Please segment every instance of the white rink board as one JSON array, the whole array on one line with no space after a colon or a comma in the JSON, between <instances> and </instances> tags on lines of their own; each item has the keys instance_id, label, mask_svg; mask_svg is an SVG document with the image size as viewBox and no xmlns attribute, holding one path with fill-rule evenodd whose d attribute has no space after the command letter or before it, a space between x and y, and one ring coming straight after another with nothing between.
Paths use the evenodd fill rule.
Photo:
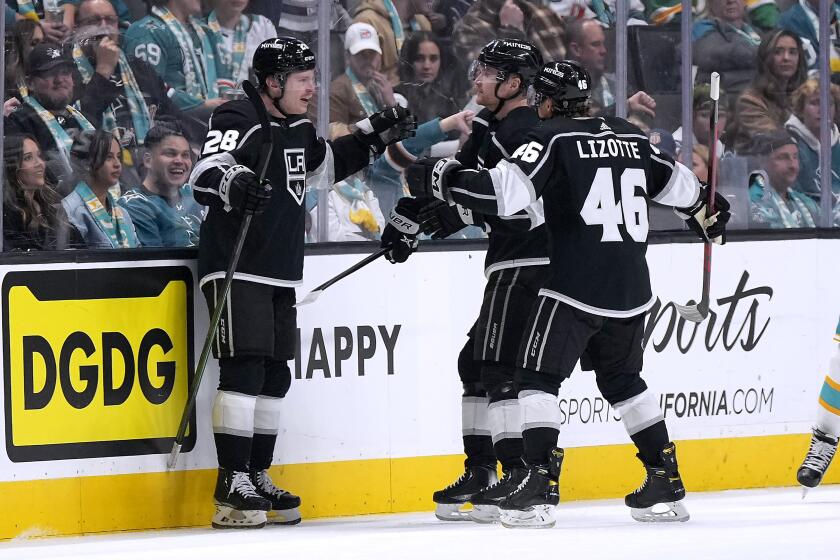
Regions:
<instances>
[{"instance_id":1,"label":"white rink board","mask_svg":"<svg viewBox=\"0 0 840 560\"><path fill-rule=\"evenodd\" d=\"M455 361L479 308L484 281L482 252L416 253L405 265L392 265L382 259L328 289L315 304L300 308L301 353L298 364L290 364L295 376L283 412L283 425L274 461L281 464L460 454L460 386ZM734 305L713 303L712 310L720 314L714 325L704 322L685 354L677 348L677 328L659 352L652 346L664 344L672 311L665 310L648 343L644 377L655 394L672 394L666 413L673 439L700 439L807 432L816 406L816 397L832 347L831 337L840 311L840 239L732 243L715 249L711 299L732 298L740 281L748 274L742 292L751 292ZM574 446L628 443L623 427L604 410L591 373L576 372L560 393L569 428L561 432L561 445ZM13 463L0 451L0 481L165 471L165 455L59 460L46 463ZM652 245L647 254L655 292L664 303L700 297L702 247L698 244ZM215 468L209 411L218 377L217 365L211 361L202 384L198 406L198 439L194 451L182 455L179 469ZM307 256L305 282L299 296L361 259L364 255ZM193 262L147 262L2 267L2 275L11 270L185 264L195 270ZM195 355L200 352L208 319L203 297L195 289ZM714 396L716 410L700 411L699 395ZM695 415L687 416L692 391L696 394ZM716 408L725 390L728 414ZM691 329L686 327L682 340L687 347ZM704 345L708 329L715 344ZM393 361L392 375L388 373L389 356ZM365 375L358 375L361 359Z\"/></svg>"}]
</instances>

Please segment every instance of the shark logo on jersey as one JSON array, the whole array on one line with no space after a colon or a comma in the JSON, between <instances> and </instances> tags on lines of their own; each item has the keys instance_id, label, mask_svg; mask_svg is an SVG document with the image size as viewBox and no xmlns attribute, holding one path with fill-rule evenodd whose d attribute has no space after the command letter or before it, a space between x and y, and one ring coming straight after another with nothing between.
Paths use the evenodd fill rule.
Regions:
<instances>
[{"instance_id":1,"label":"shark logo on jersey","mask_svg":"<svg viewBox=\"0 0 840 560\"><path fill-rule=\"evenodd\" d=\"M302 148L292 148L290 149L284 149L284 156L286 164L287 186L289 192L299 205L303 202L304 196L306 189L306 173L305 150Z\"/></svg>"}]
</instances>

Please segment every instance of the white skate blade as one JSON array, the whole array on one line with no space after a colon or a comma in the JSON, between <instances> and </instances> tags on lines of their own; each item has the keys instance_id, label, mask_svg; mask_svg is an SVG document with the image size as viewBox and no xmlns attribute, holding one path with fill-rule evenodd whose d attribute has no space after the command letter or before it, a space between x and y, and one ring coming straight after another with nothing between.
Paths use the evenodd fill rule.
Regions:
<instances>
[{"instance_id":1,"label":"white skate blade","mask_svg":"<svg viewBox=\"0 0 840 560\"><path fill-rule=\"evenodd\" d=\"M690 516L681 500L676 502L666 502L654 505L648 508L631 508L631 515L634 520L641 522L684 522L689 520Z\"/></svg>"},{"instance_id":2,"label":"white skate blade","mask_svg":"<svg viewBox=\"0 0 840 560\"><path fill-rule=\"evenodd\" d=\"M294 525L300 523L301 519L301 516L298 508L290 508L292 509L280 510L270 510L266 515L268 525L269 524L290 525Z\"/></svg>"},{"instance_id":3,"label":"white skate blade","mask_svg":"<svg viewBox=\"0 0 840 560\"><path fill-rule=\"evenodd\" d=\"M555 506L546 504L532 507L526 510L508 510L500 509L500 520L503 526L507 528L525 528L546 529L554 527L555 521L553 514Z\"/></svg>"},{"instance_id":4,"label":"white skate blade","mask_svg":"<svg viewBox=\"0 0 840 560\"><path fill-rule=\"evenodd\" d=\"M473 509L467 513L471 520L478 523L495 523L499 521L500 514L498 506L494 505L473 505Z\"/></svg>"},{"instance_id":5,"label":"white skate blade","mask_svg":"<svg viewBox=\"0 0 840 560\"><path fill-rule=\"evenodd\" d=\"M804 500L806 497L808 493L812 488L805 486L801 486L802 491L801 495L801 499Z\"/></svg>"},{"instance_id":6,"label":"white skate blade","mask_svg":"<svg viewBox=\"0 0 840 560\"><path fill-rule=\"evenodd\" d=\"M266 523L266 512L261 510L237 510L227 506L216 504L216 512L212 520L212 527L218 529L258 529L264 527Z\"/></svg>"},{"instance_id":7,"label":"white skate blade","mask_svg":"<svg viewBox=\"0 0 840 560\"><path fill-rule=\"evenodd\" d=\"M470 521L469 510L462 510L461 508L467 504L436 504L435 517L442 521Z\"/></svg>"}]
</instances>

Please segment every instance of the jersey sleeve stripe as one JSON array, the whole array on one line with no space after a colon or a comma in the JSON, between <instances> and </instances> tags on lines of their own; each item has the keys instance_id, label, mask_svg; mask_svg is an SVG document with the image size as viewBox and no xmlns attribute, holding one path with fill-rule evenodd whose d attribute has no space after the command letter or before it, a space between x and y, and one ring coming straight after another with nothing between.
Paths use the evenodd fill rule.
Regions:
<instances>
[{"instance_id":1,"label":"jersey sleeve stripe","mask_svg":"<svg viewBox=\"0 0 840 560\"><path fill-rule=\"evenodd\" d=\"M496 167L488 171L494 188L498 209L498 216L509 216L524 209L537 199L534 186L529 177L515 164L502 160Z\"/></svg>"},{"instance_id":2,"label":"jersey sleeve stripe","mask_svg":"<svg viewBox=\"0 0 840 560\"><path fill-rule=\"evenodd\" d=\"M491 133L491 137L492 141L497 147L498 148L505 159L510 159L510 155L507 151L498 140L496 136L495 132Z\"/></svg>"},{"instance_id":3,"label":"jersey sleeve stripe","mask_svg":"<svg viewBox=\"0 0 840 560\"><path fill-rule=\"evenodd\" d=\"M228 168L237 164L234 158L229 152L223 152L202 159L196 164L191 173L189 180L194 189L199 191L217 193L216 189L207 188L201 187L201 178L207 171L214 170L219 170L220 167Z\"/></svg>"},{"instance_id":4,"label":"jersey sleeve stripe","mask_svg":"<svg viewBox=\"0 0 840 560\"><path fill-rule=\"evenodd\" d=\"M307 188L314 188L317 190L329 190L335 182L335 172L334 157L331 145L327 142L324 143L326 149L323 160L317 169L307 174Z\"/></svg>"},{"instance_id":5,"label":"jersey sleeve stripe","mask_svg":"<svg viewBox=\"0 0 840 560\"><path fill-rule=\"evenodd\" d=\"M667 183L660 192L653 194L652 200L665 205L684 208L692 206L697 200L700 194L700 185L698 180L691 170L679 162L674 162L671 175ZM654 160L660 159L653 156Z\"/></svg>"}]
</instances>

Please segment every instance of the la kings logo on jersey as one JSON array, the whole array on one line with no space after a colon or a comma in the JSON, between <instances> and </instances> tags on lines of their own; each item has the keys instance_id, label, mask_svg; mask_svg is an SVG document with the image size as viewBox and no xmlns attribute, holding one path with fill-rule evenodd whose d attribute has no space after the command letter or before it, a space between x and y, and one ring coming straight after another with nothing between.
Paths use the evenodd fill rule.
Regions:
<instances>
[{"instance_id":1,"label":"la kings logo on jersey","mask_svg":"<svg viewBox=\"0 0 840 560\"><path fill-rule=\"evenodd\" d=\"M301 148L293 148L289 149L284 149L284 156L286 164L287 184L287 189L300 206L302 204L306 188L306 172L305 149Z\"/></svg>"}]
</instances>

